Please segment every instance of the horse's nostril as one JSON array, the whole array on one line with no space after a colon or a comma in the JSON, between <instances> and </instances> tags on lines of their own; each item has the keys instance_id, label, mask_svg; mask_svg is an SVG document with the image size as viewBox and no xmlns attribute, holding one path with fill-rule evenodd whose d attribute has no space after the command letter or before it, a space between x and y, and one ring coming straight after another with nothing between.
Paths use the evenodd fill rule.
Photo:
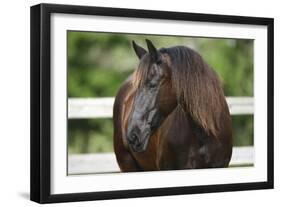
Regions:
<instances>
[{"instance_id":1,"label":"horse's nostril","mask_svg":"<svg viewBox=\"0 0 281 207\"><path fill-rule=\"evenodd\" d=\"M134 142L137 138L137 137L134 133L132 136L132 140L134 140Z\"/></svg>"},{"instance_id":2,"label":"horse's nostril","mask_svg":"<svg viewBox=\"0 0 281 207\"><path fill-rule=\"evenodd\" d=\"M136 144L134 143L138 142L138 135L136 133L132 133L129 137L129 142L133 144Z\"/></svg>"}]
</instances>

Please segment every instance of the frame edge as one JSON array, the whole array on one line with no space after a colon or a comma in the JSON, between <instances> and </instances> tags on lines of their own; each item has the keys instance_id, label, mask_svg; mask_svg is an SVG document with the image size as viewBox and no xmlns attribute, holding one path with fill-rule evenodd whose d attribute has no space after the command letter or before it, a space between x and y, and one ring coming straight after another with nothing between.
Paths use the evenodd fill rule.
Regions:
<instances>
[{"instance_id":1,"label":"frame edge","mask_svg":"<svg viewBox=\"0 0 281 207\"><path fill-rule=\"evenodd\" d=\"M40 72L40 33L41 23L40 19L41 13L41 5L35 5L30 8L30 104L31 102L30 109L30 162L30 200L37 202L40 202L41 187L40 182L40 167L41 163L40 156L40 144L41 140L40 125Z\"/></svg>"},{"instance_id":2,"label":"frame edge","mask_svg":"<svg viewBox=\"0 0 281 207\"><path fill-rule=\"evenodd\" d=\"M50 199L50 124L50 105L51 101L50 92L50 34L50 12L44 4L39 4L30 7L30 87L30 103L31 101L30 110L30 140L31 144L30 151L30 200L40 203L47 203Z\"/></svg>"},{"instance_id":3,"label":"frame edge","mask_svg":"<svg viewBox=\"0 0 281 207\"><path fill-rule=\"evenodd\" d=\"M275 188L274 187L274 19L272 18L273 19L269 19L267 27L267 60L268 58L267 69L268 76L267 79L268 83L267 84L267 91L268 95L267 100L267 105L268 121L267 119L268 124L267 131L268 129L267 136L267 140L268 144L267 149L267 162L268 166L267 173L267 181L271 189Z\"/></svg>"}]
</instances>

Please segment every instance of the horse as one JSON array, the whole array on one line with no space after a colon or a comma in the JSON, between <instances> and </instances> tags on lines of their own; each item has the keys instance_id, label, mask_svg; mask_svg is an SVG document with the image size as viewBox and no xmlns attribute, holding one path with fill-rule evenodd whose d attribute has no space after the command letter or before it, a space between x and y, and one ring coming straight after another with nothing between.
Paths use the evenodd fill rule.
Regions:
<instances>
[{"instance_id":1,"label":"horse","mask_svg":"<svg viewBox=\"0 0 281 207\"><path fill-rule=\"evenodd\" d=\"M177 46L157 49L150 40L146 39L148 51L132 41L133 48L139 60L138 66L122 85L117 93L113 107L114 145L114 150L121 172L195 169L228 167L232 153L232 127L231 118L220 80L215 72L203 59L201 55L191 48L184 46Z\"/></svg>"}]
</instances>

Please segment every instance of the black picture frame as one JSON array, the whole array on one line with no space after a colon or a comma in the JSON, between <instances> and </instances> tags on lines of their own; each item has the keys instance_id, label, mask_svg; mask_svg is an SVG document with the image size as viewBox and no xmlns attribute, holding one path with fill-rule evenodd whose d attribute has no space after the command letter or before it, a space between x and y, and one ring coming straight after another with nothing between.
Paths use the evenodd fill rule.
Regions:
<instances>
[{"instance_id":1,"label":"black picture frame","mask_svg":"<svg viewBox=\"0 0 281 207\"><path fill-rule=\"evenodd\" d=\"M185 194L203 193L246 190L263 189L271 189L274 185L274 166L273 127L274 117L273 94L274 96L273 81L273 62L274 20L269 18L221 15L159 11L112 8L48 4L40 4L31 7L31 34L30 38L31 46L31 126L31 146L30 157L31 161L30 178L30 199L35 202L44 203L80 201L126 198L153 196L159 196ZM51 142L50 144L51 116L51 99L50 82L51 78L50 69L50 51L50 31L51 33L50 15L54 13L61 13L91 15L119 17L148 18L155 19L188 21L214 23L228 23L254 25L262 25L267 26L267 60L267 72L268 78L267 91L268 95L267 100L268 107L267 128L267 181L263 182L255 182L232 184L225 184L183 187L177 187L146 189L114 191L77 193L71 194L51 194L50 187L50 174L51 167L50 154Z\"/></svg>"}]
</instances>

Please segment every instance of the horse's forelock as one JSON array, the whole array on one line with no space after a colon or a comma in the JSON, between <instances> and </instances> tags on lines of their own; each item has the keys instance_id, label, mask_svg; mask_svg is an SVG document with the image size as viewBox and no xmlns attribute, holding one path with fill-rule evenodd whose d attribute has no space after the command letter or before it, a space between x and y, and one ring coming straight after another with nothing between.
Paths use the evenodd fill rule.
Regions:
<instances>
[{"instance_id":1,"label":"horse's forelock","mask_svg":"<svg viewBox=\"0 0 281 207\"><path fill-rule=\"evenodd\" d=\"M142 58L136 70L134 71L132 80L132 84L133 90L136 90L142 86L147 78L149 70L151 60L148 54L145 54Z\"/></svg>"}]
</instances>

